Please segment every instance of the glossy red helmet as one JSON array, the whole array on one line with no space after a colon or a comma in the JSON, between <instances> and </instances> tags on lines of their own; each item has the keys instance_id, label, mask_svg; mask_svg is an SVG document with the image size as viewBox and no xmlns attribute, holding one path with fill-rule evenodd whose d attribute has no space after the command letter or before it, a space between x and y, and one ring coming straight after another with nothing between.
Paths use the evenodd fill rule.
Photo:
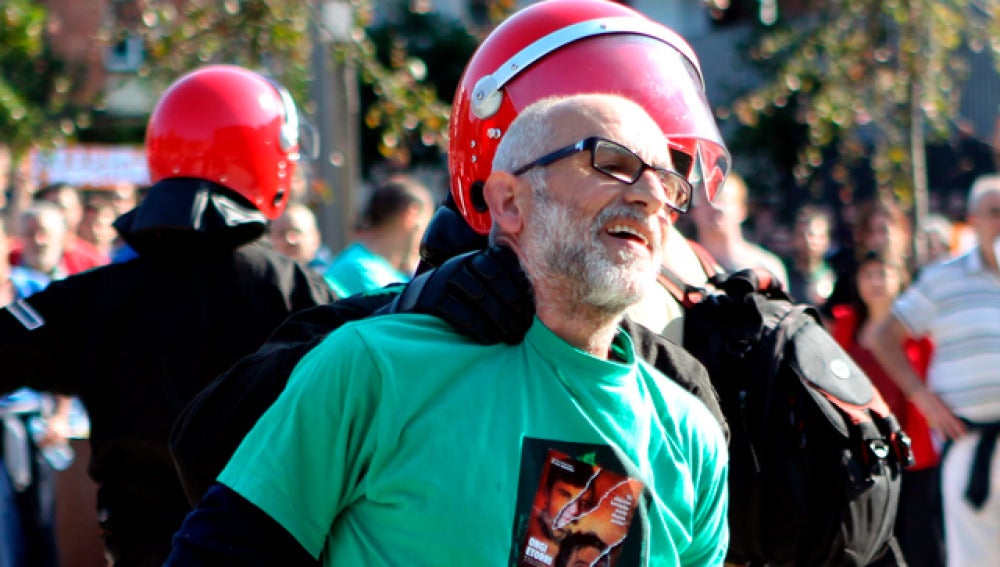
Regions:
<instances>
[{"instance_id":1,"label":"glossy red helmet","mask_svg":"<svg viewBox=\"0 0 1000 567\"><path fill-rule=\"evenodd\" d=\"M453 102L450 126L449 170L451 177L451 192L458 209L473 229L482 234L488 233L491 220L482 196L482 185L490 173L497 146L508 126L525 107L544 97L585 93L610 93L622 95L640 104L654 119L668 139L675 168L697 188L702 186L712 200L730 170L730 156L719 132L705 94L699 63L689 45L670 29L625 6L606 0L545 0L522 9L498 26L479 47L465 69Z\"/></svg>"},{"instance_id":2,"label":"glossy red helmet","mask_svg":"<svg viewBox=\"0 0 1000 567\"><path fill-rule=\"evenodd\" d=\"M230 65L210 65L196 70L178 79L165 91L152 112L146 134L146 154L151 181L155 183L164 179L186 177L207 180L230 189L243 196L270 219L279 217L288 202L295 163L299 158L299 120L296 108L288 92L275 82L253 71Z\"/></svg>"}]
</instances>

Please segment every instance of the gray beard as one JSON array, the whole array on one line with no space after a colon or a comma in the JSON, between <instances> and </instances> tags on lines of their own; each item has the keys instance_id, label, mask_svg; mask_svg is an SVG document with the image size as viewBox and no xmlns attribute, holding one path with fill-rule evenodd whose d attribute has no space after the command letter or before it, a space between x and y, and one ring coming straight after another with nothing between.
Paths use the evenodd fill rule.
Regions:
<instances>
[{"instance_id":1,"label":"gray beard","mask_svg":"<svg viewBox=\"0 0 1000 567\"><path fill-rule=\"evenodd\" d=\"M534 217L522 241L525 267L534 285L548 281L568 291L569 297L564 298L572 304L585 305L608 315L619 315L629 307L639 302L655 282L655 268L646 259L627 250L620 250L613 258L599 240L603 225L612 217L634 218L642 222L646 221L633 208L625 206L606 207L588 226L574 219L572 208L536 193L536 205Z\"/></svg>"}]
</instances>

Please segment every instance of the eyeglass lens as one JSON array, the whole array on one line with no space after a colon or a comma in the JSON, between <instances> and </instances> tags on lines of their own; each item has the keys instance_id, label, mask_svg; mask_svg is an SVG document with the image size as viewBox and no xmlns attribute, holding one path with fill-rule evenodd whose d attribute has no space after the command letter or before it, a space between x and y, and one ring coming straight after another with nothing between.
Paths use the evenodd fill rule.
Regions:
<instances>
[{"instance_id":1,"label":"eyeglass lens","mask_svg":"<svg viewBox=\"0 0 1000 567\"><path fill-rule=\"evenodd\" d=\"M692 192L686 182L675 173L665 169L648 166L635 154L630 150L617 144L603 140L598 140L592 150L592 166L597 170L623 182L629 184L635 183L647 168L651 169L657 174L665 191L669 204L680 211L686 211L690 202Z\"/></svg>"}]
</instances>

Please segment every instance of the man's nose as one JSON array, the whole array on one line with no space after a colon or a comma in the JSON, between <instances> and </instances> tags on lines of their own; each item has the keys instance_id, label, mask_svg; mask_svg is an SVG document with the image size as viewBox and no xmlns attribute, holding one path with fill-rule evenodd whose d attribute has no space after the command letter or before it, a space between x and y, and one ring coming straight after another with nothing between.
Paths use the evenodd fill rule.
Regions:
<instances>
[{"instance_id":1,"label":"man's nose","mask_svg":"<svg viewBox=\"0 0 1000 567\"><path fill-rule=\"evenodd\" d=\"M666 209L668 203L666 190L662 181L655 171L647 169L634 184L626 185L624 198L628 203L641 206L647 214L654 215L658 214Z\"/></svg>"}]
</instances>

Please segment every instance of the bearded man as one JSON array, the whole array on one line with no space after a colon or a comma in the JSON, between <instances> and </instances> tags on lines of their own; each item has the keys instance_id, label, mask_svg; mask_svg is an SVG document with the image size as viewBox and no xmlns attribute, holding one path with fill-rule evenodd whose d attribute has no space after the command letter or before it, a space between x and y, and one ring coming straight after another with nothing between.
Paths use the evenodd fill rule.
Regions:
<instances>
[{"instance_id":1,"label":"bearded man","mask_svg":"<svg viewBox=\"0 0 1000 567\"><path fill-rule=\"evenodd\" d=\"M725 441L719 425L703 404L636 356L627 334L620 327L625 311L654 286L672 210L686 211L693 190L671 161L667 140L645 110L620 96L591 94L543 99L526 108L505 132L483 191L492 217L491 241L512 247L532 284L537 315L522 344L480 345L461 335L440 318L418 314L385 315L341 326L301 360L276 403L262 416L178 534L169 564L192 565L266 561L276 542L266 530L275 525L300 546L298 556L332 565L460 564L464 565L551 564L560 543L533 539L524 533L552 451L571 457L563 465L592 467L609 486L594 486L595 492L615 495L586 531L618 534L605 552L611 565L721 565L728 545ZM286 565L293 556L286 547L281 558Z\"/></svg>"}]
</instances>

